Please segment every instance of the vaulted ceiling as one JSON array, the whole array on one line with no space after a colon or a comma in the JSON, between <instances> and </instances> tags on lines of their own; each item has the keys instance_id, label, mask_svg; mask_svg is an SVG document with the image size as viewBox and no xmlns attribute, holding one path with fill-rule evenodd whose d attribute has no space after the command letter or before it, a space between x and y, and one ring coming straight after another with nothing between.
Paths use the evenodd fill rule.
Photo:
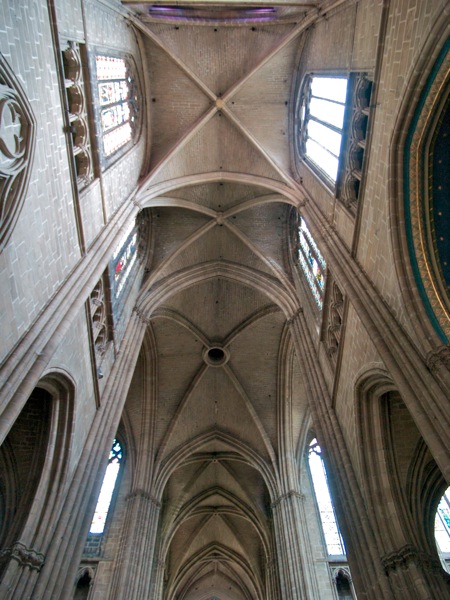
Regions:
<instances>
[{"instance_id":1,"label":"vaulted ceiling","mask_svg":"<svg viewBox=\"0 0 450 600\"><path fill-rule=\"evenodd\" d=\"M277 9L266 19L257 14L215 13L212 18L179 10L165 17L149 4L130 5L136 14L136 24L142 34L143 68L141 83L146 91L150 140L147 170L135 201L151 216L147 273L137 304L149 328L126 408L127 427L137 447L136 478L150 478L155 495L163 498L159 558L164 567L167 598L236 600L265 597L266 571L274 553L270 506L280 492L281 451L290 443L294 452L303 427L308 427L307 401L287 323L300 305L292 271L291 214L303 199L293 175L291 154L293 90L305 30L317 16L317 2Z\"/></svg>"}]
</instances>

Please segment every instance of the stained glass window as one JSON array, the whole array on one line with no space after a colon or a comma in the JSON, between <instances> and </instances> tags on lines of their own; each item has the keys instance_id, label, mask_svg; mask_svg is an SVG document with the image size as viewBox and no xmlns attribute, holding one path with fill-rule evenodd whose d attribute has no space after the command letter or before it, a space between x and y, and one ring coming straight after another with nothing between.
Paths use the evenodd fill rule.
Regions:
<instances>
[{"instance_id":1,"label":"stained glass window","mask_svg":"<svg viewBox=\"0 0 450 600\"><path fill-rule=\"evenodd\" d=\"M345 555L345 547L338 526L327 482L327 477L324 463L321 454L321 449L316 439L313 439L310 444L308 454L309 466L320 516L327 549L329 555Z\"/></svg>"},{"instance_id":2,"label":"stained glass window","mask_svg":"<svg viewBox=\"0 0 450 600\"><path fill-rule=\"evenodd\" d=\"M441 553L450 553L450 486L442 497L439 503L435 519L435 537L438 548Z\"/></svg>"},{"instance_id":3,"label":"stained glass window","mask_svg":"<svg viewBox=\"0 0 450 600\"><path fill-rule=\"evenodd\" d=\"M100 116L103 141L103 148L105 156L109 156L132 139L136 116L136 99L133 88L133 80L126 60L122 58L97 56L96 61L98 91L100 106Z\"/></svg>"},{"instance_id":4,"label":"stained glass window","mask_svg":"<svg viewBox=\"0 0 450 600\"><path fill-rule=\"evenodd\" d=\"M336 77L326 77L308 76L303 91L300 118L301 122L300 150L302 155L309 159L335 184L337 177L341 147L347 89L348 78Z\"/></svg>"},{"instance_id":5,"label":"stained glass window","mask_svg":"<svg viewBox=\"0 0 450 600\"><path fill-rule=\"evenodd\" d=\"M114 439L108 460L108 464L92 522L90 529L90 533L103 533L108 512L118 475L123 455L122 447L116 438Z\"/></svg>"},{"instance_id":6,"label":"stained glass window","mask_svg":"<svg viewBox=\"0 0 450 600\"><path fill-rule=\"evenodd\" d=\"M310 288L316 302L320 309L323 307L323 296L325 280L326 263L317 246L303 218L300 217L299 229L298 231L299 239L298 258L303 271L307 279Z\"/></svg>"},{"instance_id":7,"label":"stained glass window","mask_svg":"<svg viewBox=\"0 0 450 600\"><path fill-rule=\"evenodd\" d=\"M125 284L128 279L137 256L136 248L137 244L137 231L134 223L122 238L117 246L112 259L111 269L113 278L112 285L112 290L113 300L117 299L120 295L124 288Z\"/></svg>"}]
</instances>

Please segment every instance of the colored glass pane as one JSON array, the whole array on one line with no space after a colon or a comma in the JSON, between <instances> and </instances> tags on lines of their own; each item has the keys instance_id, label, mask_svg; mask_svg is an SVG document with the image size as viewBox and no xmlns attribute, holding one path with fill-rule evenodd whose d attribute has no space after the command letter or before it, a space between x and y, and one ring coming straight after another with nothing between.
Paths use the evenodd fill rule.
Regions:
<instances>
[{"instance_id":1,"label":"colored glass pane","mask_svg":"<svg viewBox=\"0 0 450 600\"><path fill-rule=\"evenodd\" d=\"M320 309L323 307L323 293L325 281L325 274L326 264L303 219L300 217L299 238L299 247L298 256L300 265L305 275L314 298Z\"/></svg>"},{"instance_id":2,"label":"colored glass pane","mask_svg":"<svg viewBox=\"0 0 450 600\"><path fill-rule=\"evenodd\" d=\"M103 135L103 147L105 155L109 156L132 139L134 117L131 108L130 97L131 93L130 88L131 79L128 73L126 61L120 58L97 56L96 59L99 101L101 106L100 116Z\"/></svg>"},{"instance_id":3,"label":"colored glass pane","mask_svg":"<svg viewBox=\"0 0 450 600\"><path fill-rule=\"evenodd\" d=\"M445 553L450 553L450 488L449 486L439 503L435 519L435 538L440 552Z\"/></svg>"},{"instance_id":4,"label":"colored glass pane","mask_svg":"<svg viewBox=\"0 0 450 600\"><path fill-rule=\"evenodd\" d=\"M327 477L325 467L321 454L321 449L315 438L310 443L308 456L309 460L309 464L314 490L319 511L328 554L331 555L345 555L345 548L338 526L330 494L327 482Z\"/></svg>"},{"instance_id":5,"label":"colored glass pane","mask_svg":"<svg viewBox=\"0 0 450 600\"><path fill-rule=\"evenodd\" d=\"M114 264L114 296L117 298L120 294L132 269L132 267L136 259L136 254L137 232L134 230L127 240L120 254L117 258Z\"/></svg>"},{"instance_id":6,"label":"colored glass pane","mask_svg":"<svg viewBox=\"0 0 450 600\"><path fill-rule=\"evenodd\" d=\"M107 516L118 475L123 455L122 449L120 443L114 438L108 461L108 465L106 470L94 515L91 525L90 533L103 533Z\"/></svg>"}]
</instances>

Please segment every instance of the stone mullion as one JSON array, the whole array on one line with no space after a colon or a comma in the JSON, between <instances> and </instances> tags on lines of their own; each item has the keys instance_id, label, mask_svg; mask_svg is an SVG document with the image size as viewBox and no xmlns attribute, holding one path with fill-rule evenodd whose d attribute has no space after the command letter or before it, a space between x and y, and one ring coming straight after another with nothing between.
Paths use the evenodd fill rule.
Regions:
<instances>
[{"instance_id":1,"label":"stone mullion","mask_svg":"<svg viewBox=\"0 0 450 600\"><path fill-rule=\"evenodd\" d=\"M122 551L117 558L118 565L115 571L111 592L111 598L119 600L126 598L130 600L146 599L150 597L150 587L152 578L154 554L161 504L143 490L135 490L128 495L124 532L121 543Z\"/></svg>"},{"instance_id":2,"label":"stone mullion","mask_svg":"<svg viewBox=\"0 0 450 600\"><path fill-rule=\"evenodd\" d=\"M450 446L450 411L443 408L448 406L448 399L450 395L450 372L448 368L450 360L448 348L431 352L426 362L409 337L398 322L363 270L351 255L334 230L316 207L309 202L303 211L310 216L308 223L315 239L325 253L328 266L353 305L380 356L393 378L398 390L411 413L423 437L447 481L450 481L450 460L448 450ZM437 378L431 373L433 369L438 372Z\"/></svg>"},{"instance_id":3,"label":"stone mullion","mask_svg":"<svg viewBox=\"0 0 450 600\"><path fill-rule=\"evenodd\" d=\"M336 481L330 480L330 486L335 493L334 498L341 528L348 531L349 535L345 536L352 544L346 543L351 550L349 562L358 563L354 570L356 574L365 572L364 583L362 578L358 578L359 591L365 588L368 596L386 600L394 598L391 589L381 565L380 554L365 506L364 500L356 478L348 450L337 418L331 405L331 399L325 384L303 312L300 312L290 320L292 334L303 376L310 398L309 404L315 429L328 463L333 467L332 471L337 474Z\"/></svg>"},{"instance_id":4,"label":"stone mullion","mask_svg":"<svg viewBox=\"0 0 450 600\"><path fill-rule=\"evenodd\" d=\"M45 562L33 593L33 598L51 600L70 597L73 592L73 582L85 542L87 531L103 478L105 462L98 463L99 456L107 457L122 414L127 393L145 332L145 325L135 312L133 313L117 359L112 369L102 399L102 404L96 415L66 498L50 547L47 552ZM20 596L10 596L19 600Z\"/></svg>"},{"instance_id":5,"label":"stone mullion","mask_svg":"<svg viewBox=\"0 0 450 600\"><path fill-rule=\"evenodd\" d=\"M282 580L283 599L302 600L316 598L318 592L313 571L311 573L312 563L307 562L311 558L307 552L310 548L310 544L306 534L306 522L303 505L304 497L296 491L291 490L276 500L272 506L275 517L278 522L276 528L276 536L282 536L284 550L280 567L280 573Z\"/></svg>"}]
</instances>

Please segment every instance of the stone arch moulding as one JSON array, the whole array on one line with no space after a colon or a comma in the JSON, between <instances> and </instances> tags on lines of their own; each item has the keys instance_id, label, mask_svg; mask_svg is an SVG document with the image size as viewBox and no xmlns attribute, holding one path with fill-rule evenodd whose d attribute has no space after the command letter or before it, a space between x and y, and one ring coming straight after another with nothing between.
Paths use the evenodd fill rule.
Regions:
<instances>
[{"instance_id":1,"label":"stone arch moulding","mask_svg":"<svg viewBox=\"0 0 450 600\"><path fill-rule=\"evenodd\" d=\"M73 381L67 376L56 370L48 373L38 381L34 389L44 391L49 398L48 430L45 441L45 458L41 466L38 479L30 501L29 510L22 516L19 511L16 530L13 538L7 540L7 546L2 549L0 555L4 563L4 568L0 585L0 597L3 590L16 590L21 583L17 576L17 564L24 573L29 573L28 585L34 585L38 573L46 561L46 554L53 537L55 525L55 515L59 514L63 497L62 492L67 480L70 458L73 427L73 415L75 388Z\"/></svg>"},{"instance_id":2,"label":"stone arch moulding","mask_svg":"<svg viewBox=\"0 0 450 600\"><path fill-rule=\"evenodd\" d=\"M391 215L393 219L394 248L399 252L400 278L406 280L405 295L407 303L411 305L411 290L417 289L418 304L425 313L441 343L447 345L450 338L450 285L443 275L443 259L438 250L435 229L437 215L447 211L442 211L435 188L436 173L433 173L433 157L436 138L446 112L445 104L450 94L450 39L447 39L437 55L427 48L423 51L429 61L420 69L420 73L427 72L427 78L413 81L410 86L411 92L417 100L414 108L405 107L403 117L397 125L399 133L394 147L396 154L394 169L398 174L398 181L403 181L403 189L394 189L391 195ZM394 207L398 202L398 195L403 195L403 206ZM437 38L433 37L433 51ZM417 95L416 89L422 90ZM412 294L413 303L416 296Z\"/></svg>"},{"instance_id":3,"label":"stone arch moulding","mask_svg":"<svg viewBox=\"0 0 450 600\"><path fill-rule=\"evenodd\" d=\"M2 54L0 52L0 253L6 245L17 221L22 208L28 183L34 151L36 122L29 102L13 72Z\"/></svg>"}]
</instances>

